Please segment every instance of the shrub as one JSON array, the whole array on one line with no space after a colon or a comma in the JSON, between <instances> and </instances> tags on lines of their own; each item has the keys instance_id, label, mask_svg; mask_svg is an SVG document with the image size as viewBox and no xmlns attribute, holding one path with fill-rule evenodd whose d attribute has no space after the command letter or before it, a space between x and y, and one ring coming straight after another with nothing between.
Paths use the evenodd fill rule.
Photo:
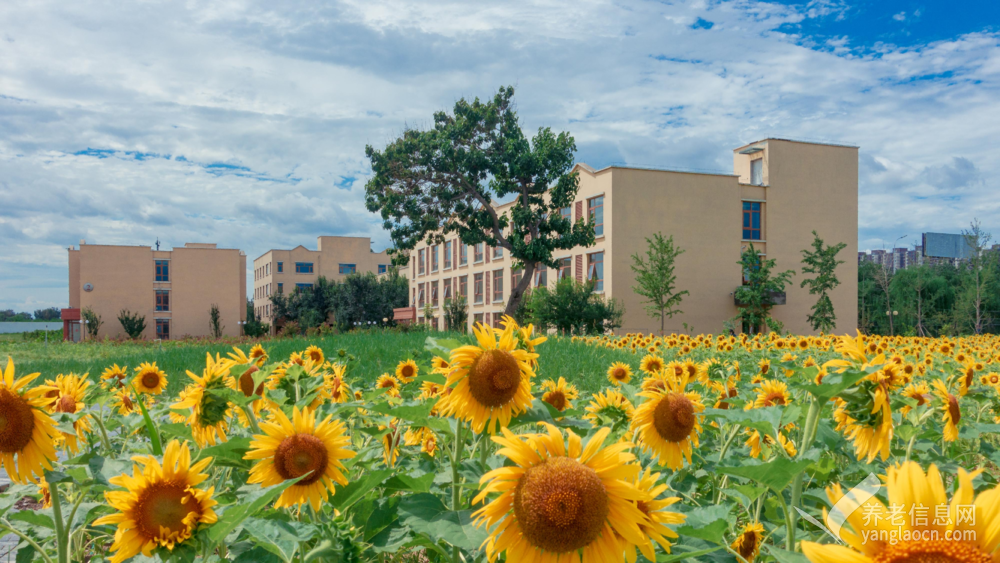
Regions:
<instances>
[{"instance_id":1,"label":"shrub","mask_svg":"<svg viewBox=\"0 0 1000 563\"><path fill-rule=\"evenodd\" d=\"M444 300L444 314L446 329L452 331L465 332L468 319L468 307L466 298L462 296L455 297Z\"/></svg>"},{"instance_id":2,"label":"shrub","mask_svg":"<svg viewBox=\"0 0 1000 563\"><path fill-rule=\"evenodd\" d=\"M221 337L225 326L221 324L221 313L217 304L212 304L210 311L210 327L213 337L217 339Z\"/></svg>"},{"instance_id":3,"label":"shrub","mask_svg":"<svg viewBox=\"0 0 1000 563\"><path fill-rule=\"evenodd\" d=\"M619 299L606 299L603 295L593 292L594 282L579 283L571 278L562 278L551 291L548 287L537 288L532 291L527 309L530 320L541 331L553 328L563 334L603 334L621 327L624 314L624 307Z\"/></svg>"},{"instance_id":4,"label":"shrub","mask_svg":"<svg viewBox=\"0 0 1000 563\"><path fill-rule=\"evenodd\" d=\"M94 312L92 308L88 307L82 310L81 315L83 320L87 321L85 324L88 336L91 340L97 338L99 330L103 323L102 317Z\"/></svg>"},{"instance_id":5,"label":"shrub","mask_svg":"<svg viewBox=\"0 0 1000 563\"><path fill-rule=\"evenodd\" d=\"M298 322L294 321L287 321L282 327L280 331L279 336L284 337L292 337L299 336L302 331L300 326Z\"/></svg>"},{"instance_id":6,"label":"shrub","mask_svg":"<svg viewBox=\"0 0 1000 563\"><path fill-rule=\"evenodd\" d=\"M123 309L118 315L118 319L123 329L130 339L136 340L141 338L146 326L145 321L145 316L138 313L132 313L131 311Z\"/></svg>"},{"instance_id":7,"label":"shrub","mask_svg":"<svg viewBox=\"0 0 1000 563\"><path fill-rule=\"evenodd\" d=\"M243 331L244 335L253 338L259 338L267 335L270 330L270 325L266 323L262 323L259 316L256 314L253 301L248 298L247 303L246 321Z\"/></svg>"}]
</instances>

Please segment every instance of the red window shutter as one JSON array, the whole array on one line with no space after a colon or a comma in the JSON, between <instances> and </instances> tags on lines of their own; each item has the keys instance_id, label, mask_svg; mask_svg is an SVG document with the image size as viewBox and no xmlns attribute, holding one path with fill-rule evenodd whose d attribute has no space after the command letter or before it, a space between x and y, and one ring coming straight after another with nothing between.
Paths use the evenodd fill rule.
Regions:
<instances>
[{"instance_id":1,"label":"red window shutter","mask_svg":"<svg viewBox=\"0 0 1000 563\"><path fill-rule=\"evenodd\" d=\"M583 255L576 255L575 260L575 276L577 281L582 283L583 279Z\"/></svg>"},{"instance_id":2,"label":"red window shutter","mask_svg":"<svg viewBox=\"0 0 1000 563\"><path fill-rule=\"evenodd\" d=\"M575 204L575 209L576 221L580 221L580 220L584 219L583 212L584 214L583 202L578 200Z\"/></svg>"},{"instance_id":3,"label":"red window shutter","mask_svg":"<svg viewBox=\"0 0 1000 563\"><path fill-rule=\"evenodd\" d=\"M491 259L492 249L489 247L485 247L485 244L484 247L484 254L485 258L484 258L486 263L490 263Z\"/></svg>"},{"instance_id":4,"label":"red window shutter","mask_svg":"<svg viewBox=\"0 0 1000 563\"><path fill-rule=\"evenodd\" d=\"M492 301L490 289L490 275L486 274L484 276L484 294L483 298L485 303L488 303Z\"/></svg>"},{"instance_id":5,"label":"red window shutter","mask_svg":"<svg viewBox=\"0 0 1000 563\"><path fill-rule=\"evenodd\" d=\"M415 279L416 275L416 261L411 255L412 275L411 279Z\"/></svg>"},{"instance_id":6,"label":"red window shutter","mask_svg":"<svg viewBox=\"0 0 1000 563\"><path fill-rule=\"evenodd\" d=\"M461 242L460 240L456 239L453 244L453 256L452 267L455 268L458 266L458 259L459 251L458 247Z\"/></svg>"}]
</instances>

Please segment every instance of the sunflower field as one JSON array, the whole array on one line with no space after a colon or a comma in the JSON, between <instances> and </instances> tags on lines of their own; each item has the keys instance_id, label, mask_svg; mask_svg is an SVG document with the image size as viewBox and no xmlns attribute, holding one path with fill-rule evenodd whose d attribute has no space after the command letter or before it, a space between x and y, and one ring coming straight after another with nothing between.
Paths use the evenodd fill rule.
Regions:
<instances>
[{"instance_id":1,"label":"sunflower field","mask_svg":"<svg viewBox=\"0 0 1000 563\"><path fill-rule=\"evenodd\" d=\"M572 337L580 358L597 349L612 349L618 359L601 368L602 386L545 374L546 337L507 318L499 329L478 325L470 338L426 338L426 349L373 381L355 374L360 358L311 345L282 358L270 356L266 344L208 355L183 373L167 373L154 361L106 366L99 375L20 373L12 357L0 372L0 464L11 483L0 495L0 532L15 549L17 563L89 561L381 562L518 562L535 563L668 561L958 563L1000 562L1000 448L1000 340L993 336L941 339L870 336L697 335Z\"/></svg>"}]
</instances>

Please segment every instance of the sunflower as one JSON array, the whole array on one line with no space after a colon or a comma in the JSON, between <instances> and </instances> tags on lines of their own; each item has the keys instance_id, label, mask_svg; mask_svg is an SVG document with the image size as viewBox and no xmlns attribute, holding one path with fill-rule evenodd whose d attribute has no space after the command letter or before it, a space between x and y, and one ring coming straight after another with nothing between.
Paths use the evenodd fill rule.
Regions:
<instances>
[{"instance_id":1,"label":"sunflower","mask_svg":"<svg viewBox=\"0 0 1000 563\"><path fill-rule=\"evenodd\" d=\"M43 468L52 470L51 460L57 459L54 442L61 434L55 429L53 420L44 409L53 399L45 396L46 390L42 385L28 390L26 386L41 374L33 373L15 380L15 364L9 356L0 385L0 466L6 469L11 481L22 484L28 481L34 482L36 475L43 476Z\"/></svg>"},{"instance_id":2,"label":"sunflower","mask_svg":"<svg viewBox=\"0 0 1000 563\"><path fill-rule=\"evenodd\" d=\"M292 421L279 409L275 409L271 420L260 424L263 435L255 435L245 459L258 461L251 469L248 483L257 483L266 488L301 476L305 477L285 490L275 504L275 508L290 507L309 503L317 512L328 498L328 493L335 493L335 483L345 486L348 482L344 474L345 468L341 460L353 458L357 453L346 449L351 441L341 420L332 420L332 414L317 424L315 412L307 408L300 410L294 406Z\"/></svg>"},{"instance_id":3,"label":"sunflower","mask_svg":"<svg viewBox=\"0 0 1000 563\"><path fill-rule=\"evenodd\" d=\"M266 362L268 358L268 355L264 348L259 344L255 344L251 349L249 353L249 358L253 361L259 366L263 366Z\"/></svg>"},{"instance_id":4,"label":"sunflower","mask_svg":"<svg viewBox=\"0 0 1000 563\"><path fill-rule=\"evenodd\" d=\"M325 357L323 352L317 345L311 345L302 353L302 357L312 360L313 363L317 365L321 365L325 362Z\"/></svg>"},{"instance_id":5,"label":"sunflower","mask_svg":"<svg viewBox=\"0 0 1000 563\"><path fill-rule=\"evenodd\" d=\"M336 403L344 403L353 399L353 395L344 381L344 376L346 372L346 367L340 364L331 364L331 371L324 373L324 385L332 401Z\"/></svg>"},{"instance_id":6,"label":"sunflower","mask_svg":"<svg viewBox=\"0 0 1000 563\"><path fill-rule=\"evenodd\" d=\"M994 372L990 372L981 376L980 380L982 384L994 387L1000 386L1000 373Z\"/></svg>"},{"instance_id":7,"label":"sunflower","mask_svg":"<svg viewBox=\"0 0 1000 563\"><path fill-rule=\"evenodd\" d=\"M606 389L605 391L593 395L593 399L585 409L586 413L583 418L590 421L594 428L603 424L602 419L622 420L626 421L630 420L634 412L634 408L632 404L623 394L616 390L612 389Z\"/></svg>"},{"instance_id":8,"label":"sunflower","mask_svg":"<svg viewBox=\"0 0 1000 563\"><path fill-rule=\"evenodd\" d=\"M625 441L603 448L610 429L602 428L583 446L580 438L568 429L565 435L556 427L544 423L546 433L517 436L502 426L503 436L493 436L492 440L501 446L499 452L514 464L487 472L480 480L481 490L472 503L479 504L490 494L499 492L500 496L474 513L475 525L492 530L484 545L489 561L495 561L500 553L506 552L506 560L521 563L545 563L561 561L581 561L587 563L620 560L623 552L631 546L643 545L649 541L639 525L652 525L635 503L640 500L651 500L633 482L641 468L632 463L634 456L626 451L631 445Z\"/></svg>"},{"instance_id":9,"label":"sunflower","mask_svg":"<svg viewBox=\"0 0 1000 563\"><path fill-rule=\"evenodd\" d=\"M39 476L37 484L38 488L38 495L39 495L42 508L51 508L51 490L49 485L43 476Z\"/></svg>"},{"instance_id":10,"label":"sunflower","mask_svg":"<svg viewBox=\"0 0 1000 563\"><path fill-rule=\"evenodd\" d=\"M531 363L538 355L516 348L518 340L514 334L511 325L498 335L490 327L478 325L473 329L479 345L465 346L454 349L451 358L452 370L445 385L453 390L437 402L442 416L451 416L471 422L474 433L480 433L486 428L492 434L496 432L497 423L505 427L513 416L527 409L532 402L531 383L534 373Z\"/></svg>"},{"instance_id":11,"label":"sunflower","mask_svg":"<svg viewBox=\"0 0 1000 563\"><path fill-rule=\"evenodd\" d=\"M906 562L987 563L995 560L995 552L1000 541L1000 488L995 487L976 495L972 481L982 470L968 471L958 468L957 488L949 504L942 478L936 466L931 465L926 473L917 462L908 461L896 467L888 466L886 481L890 510L875 495L860 505L851 495L845 496L839 484L826 489L829 501L839 507L834 515L823 512L829 527L839 530L839 537L848 545L822 544L805 541L801 543L803 554L814 563L902 563ZM928 518L910 518L916 509L930 514ZM846 518L843 529L833 522L835 516L842 521L845 514ZM935 513L940 507L943 513L939 516Z\"/></svg>"},{"instance_id":12,"label":"sunflower","mask_svg":"<svg viewBox=\"0 0 1000 563\"><path fill-rule=\"evenodd\" d=\"M665 510L680 500L678 497L657 498L670 488L665 484L656 485L660 478L660 473L652 473L648 467L644 473L636 475L633 481L637 489L646 494L647 498L636 501L637 508L646 516L648 522L640 523L639 527L647 538L646 542L638 546L643 555L650 561L656 561L653 542L658 543L668 555L671 551L671 544L667 538L677 538L678 536L667 524L677 525L685 523L686 515ZM634 546L626 552L626 559L633 563L636 559Z\"/></svg>"},{"instance_id":13,"label":"sunflower","mask_svg":"<svg viewBox=\"0 0 1000 563\"><path fill-rule=\"evenodd\" d=\"M396 368L395 373L396 378L401 382L405 384L413 380L418 374L418 367L415 361L411 359L399 362Z\"/></svg>"},{"instance_id":14,"label":"sunflower","mask_svg":"<svg viewBox=\"0 0 1000 563\"><path fill-rule=\"evenodd\" d=\"M116 554L111 558L111 563L119 563L140 553L149 558L155 547L165 547L172 551L175 546L190 538L198 525L216 523L217 516L212 508L218 503L212 499L214 487L204 490L196 487L209 477L203 471L213 460L209 456L191 465L191 453L187 445L173 439L165 448L162 467L154 456L136 456L132 476L125 474L109 479L110 483L127 489L104 492L108 504L119 512L96 519L93 525L117 524L114 542L109 549Z\"/></svg>"},{"instance_id":15,"label":"sunflower","mask_svg":"<svg viewBox=\"0 0 1000 563\"><path fill-rule=\"evenodd\" d=\"M784 406L791 402L791 397L788 391L787 384L777 380L765 380L760 383L760 387L756 390L757 398L751 403L746 403L745 410L775 406Z\"/></svg>"},{"instance_id":16,"label":"sunflower","mask_svg":"<svg viewBox=\"0 0 1000 563\"><path fill-rule=\"evenodd\" d=\"M437 436L431 431L426 432L422 441L421 442L421 451L428 454L429 456L434 457L438 447Z\"/></svg>"},{"instance_id":17,"label":"sunflower","mask_svg":"<svg viewBox=\"0 0 1000 563\"><path fill-rule=\"evenodd\" d=\"M745 524L742 531L732 543L729 547L737 553L748 563L752 563L759 553L760 547L764 538L764 529L762 524L758 522Z\"/></svg>"},{"instance_id":18,"label":"sunflower","mask_svg":"<svg viewBox=\"0 0 1000 563\"><path fill-rule=\"evenodd\" d=\"M101 384L102 388L111 388L115 389L125 387L125 381L128 377L128 366L119 366L115 364L107 368L101 373Z\"/></svg>"},{"instance_id":19,"label":"sunflower","mask_svg":"<svg viewBox=\"0 0 1000 563\"><path fill-rule=\"evenodd\" d=\"M55 381L46 379L45 385L40 387L46 390L46 396L52 398L52 402L48 406L48 413L67 413L72 414L82 411L86 406L83 401L86 391L91 383L86 377L71 373L67 375L58 375ZM90 414L81 417L72 423L75 433L60 432L62 441L64 439L66 449L74 455L79 452L79 441L86 441L86 435L92 431Z\"/></svg>"},{"instance_id":20,"label":"sunflower","mask_svg":"<svg viewBox=\"0 0 1000 563\"><path fill-rule=\"evenodd\" d=\"M743 431L749 437L745 443L750 449L750 453L751 457L756 458L760 457L763 445L771 449L775 444L775 438L767 433L762 435L758 430L748 428ZM790 458L797 455L797 450L793 442L787 439L784 434L779 432L778 435L778 440Z\"/></svg>"},{"instance_id":21,"label":"sunflower","mask_svg":"<svg viewBox=\"0 0 1000 563\"><path fill-rule=\"evenodd\" d=\"M958 425L961 420L961 411L959 405L959 397L950 393L945 383L939 379L932 382L934 389L934 393L942 402L941 409L945 426L943 433L944 441L949 442L957 440L959 434Z\"/></svg>"},{"instance_id":22,"label":"sunflower","mask_svg":"<svg viewBox=\"0 0 1000 563\"><path fill-rule=\"evenodd\" d=\"M893 432L893 423L888 401L884 400L873 409L869 409L866 403L860 410L855 409L854 413L865 418L857 419L848 412L849 405L838 399L840 405L833 413L833 419L837 424L836 431L843 431L846 439L852 441L858 461L865 458L869 464L874 460L876 456L881 455L883 461L888 459Z\"/></svg>"},{"instance_id":23,"label":"sunflower","mask_svg":"<svg viewBox=\"0 0 1000 563\"><path fill-rule=\"evenodd\" d=\"M656 374L663 369L665 364L659 356L648 354L640 361L640 370L650 375Z\"/></svg>"},{"instance_id":24,"label":"sunflower","mask_svg":"<svg viewBox=\"0 0 1000 563\"><path fill-rule=\"evenodd\" d=\"M758 361L759 373L765 376L769 374L771 364L770 359L765 358Z\"/></svg>"},{"instance_id":25,"label":"sunflower","mask_svg":"<svg viewBox=\"0 0 1000 563\"><path fill-rule=\"evenodd\" d=\"M684 459L691 463L692 447L697 447L699 442L698 436L701 430L697 414L704 410L700 395L692 392L684 392L689 379L685 376L676 381L668 382L665 391L643 391L638 394L648 400L639 405L632 418L632 429L640 436L639 441L643 449L657 456L660 464L675 470L682 468Z\"/></svg>"},{"instance_id":26,"label":"sunflower","mask_svg":"<svg viewBox=\"0 0 1000 563\"><path fill-rule=\"evenodd\" d=\"M208 352L206 358L206 366L201 377L190 371L186 373L194 382L179 394L179 401L169 407L173 410L182 411L189 410L189 413L177 413L185 415L185 422L191 429L192 435L200 448L227 441L228 421L232 414L228 401L212 392L226 387L225 380L233 364L231 360L218 358L214 359Z\"/></svg>"},{"instance_id":27,"label":"sunflower","mask_svg":"<svg viewBox=\"0 0 1000 563\"><path fill-rule=\"evenodd\" d=\"M435 373L446 375L450 367L449 361L445 359L438 356L434 356L431 361L432 372Z\"/></svg>"},{"instance_id":28,"label":"sunflower","mask_svg":"<svg viewBox=\"0 0 1000 563\"><path fill-rule=\"evenodd\" d=\"M424 400L438 397L445 388L445 385L428 380L426 380L421 383L421 392L418 398Z\"/></svg>"},{"instance_id":29,"label":"sunflower","mask_svg":"<svg viewBox=\"0 0 1000 563\"><path fill-rule=\"evenodd\" d=\"M607 377L610 382L616 386L629 383L631 380L632 374L632 370L630 366L622 362L614 362L609 368L607 372Z\"/></svg>"},{"instance_id":30,"label":"sunflower","mask_svg":"<svg viewBox=\"0 0 1000 563\"><path fill-rule=\"evenodd\" d=\"M116 390L114 392L114 402L113 406L118 409L119 414L124 415L135 413L139 413L140 409L135 398L132 396L132 392L128 388Z\"/></svg>"},{"instance_id":31,"label":"sunflower","mask_svg":"<svg viewBox=\"0 0 1000 563\"><path fill-rule=\"evenodd\" d=\"M400 397L400 381L394 376L387 373L378 377L375 385L377 389L384 389L387 395L394 397Z\"/></svg>"},{"instance_id":32,"label":"sunflower","mask_svg":"<svg viewBox=\"0 0 1000 563\"><path fill-rule=\"evenodd\" d=\"M548 380L542 382L541 387L544 392L542 400L555 408L560 412L573 407L571 400L575 400L580 394L575 386L567 383L563 377L559 377L558 381Z\"/></svg>"},{"instance_id":33,"label":"sunflower","mask_svg":"<svg viewBox=\"0 0 1000 563\"><path fill-rule=\"evenodd\" d=\"M931 392L931 391L927 383L921 381L909 384L902 392L903 396L917 401L917 406L923 406L928 402ZM905 416L913 407L908 404L900 408L900 412Z\"/></svg>"},{"instance_id":34,"label":"sunflower","mask_svg":"<svg viewBox=\"0 0 1000 563\"><path fill-rule=\"evenodd\" d=\"M405 446L405 432L400 434L399 427L399 420L394 418L390 421L388 426L378 426L379 431L388 430L382 437L383 460L386 466L390 468L394 467L399 456L399 447L402 442Z\"/></svg>"},{"instance_id":35,"label":"sunflower","mask_svg":"<svg viewBox=\"0 0 1000 563\"><path fill-rule=\"evenodd\" d=\"M133 380L133 385L137 392L157 395L163 392L167 385L167 374L158 368L155 361L151 363L145 362L135 369L136 374Z\"/></svg>"}]
</instances>

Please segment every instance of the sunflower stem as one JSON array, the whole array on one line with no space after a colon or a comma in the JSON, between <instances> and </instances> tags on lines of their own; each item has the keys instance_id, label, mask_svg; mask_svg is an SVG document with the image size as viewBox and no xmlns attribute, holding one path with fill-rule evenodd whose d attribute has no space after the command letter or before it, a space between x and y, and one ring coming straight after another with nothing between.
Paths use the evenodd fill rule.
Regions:
<instances>
[{"instance_id":1,"label":"sunflower stem","mask_svg":"<svg viewBox=\"0 0 1000 563\"><path fill-rule=\"evenodd\" d=\"M452 461L452 510L458 512L461 506L461 495L459 465L461 461L464 444L463 422L459 419L456 423L456 431L454 449ZM453 559L454 563L461 563L462 560L459 546L453 546Z\"/></svg>"},{"instance_id":2,"label":"sunflower stem","mask_svg":"<svg viewBox=\"0 0 1000 563\"><path fill-rule=\"evenodd\" d=\"M49 483L51 501L53 513L53 519L55 527L57 548L57 559L58 563L69 563L68 552L68 539L62 517L62 509L58 483Z\"/></svg>"},{"instance_id":3,"label":"sunflower stem","mask_svg":"<svg viewBox=\"0 0 1000 563\"><path fill-rule=\"evenodd\" d=\"M795 550L794 521L792 517L792 512L784 498L783 493L777 493L776 496L780 504L785 515L787 533L786 534L786 550L792 552L796 551Z\"/></svg>"},{"instance_id":4,"label":"sunflower stem","mask_svg":"<svg viewBox=\"0 0 1000 563\"><path fill-rule=\"evenodd\" d=\"M101 431L102 443L108 454L112 454L113 452L111 444L105 427L102 419L103 415L103 404L96 418L94 417Z\"/></svg>"},{"instance_id":5,"label":"sunflower stem","mask_svg":"<svg viewBox=\"0 0 1000 563\"><path fill-rule=\"evenodd\" d=\"M251 430L254 435L262 434L255 415L253 412L252 402L250 405L245 405L241 407L246 416Z\"/></svg>"},{"instance_id":6,"label":"sunflower stem","mask_svg":"<svg viewBox=\"0 0 1000 563\"><path fill-rule=\"evenodd\" d=\"M808 449L812 446L818 427L820 413L822 409L822 404L817 398L813 397L808 410L801 441L796 459L802 459ZM788 511L788 536L791 546L788 550L793 552L795 531L797 524L797 513L794 509L800 507L805 471L801 471L796 476L792 484L791 503L792 510ZM785 451L779 440L778 447Z\"/></svg>"},{"instance_id":7,"label":"sunflower stem","mask_svg":"<svg viewBox=\"0 0 1000 563\"><path fill-rule=\"evenodd\" d=\"M45 563L54 563L50 557L45 552L35 541L12 526L6 518L0 520L0 524L2 524L7 531L16 535L35 549L36 553L40 554Z\"/></svg>"}]
</instances>

